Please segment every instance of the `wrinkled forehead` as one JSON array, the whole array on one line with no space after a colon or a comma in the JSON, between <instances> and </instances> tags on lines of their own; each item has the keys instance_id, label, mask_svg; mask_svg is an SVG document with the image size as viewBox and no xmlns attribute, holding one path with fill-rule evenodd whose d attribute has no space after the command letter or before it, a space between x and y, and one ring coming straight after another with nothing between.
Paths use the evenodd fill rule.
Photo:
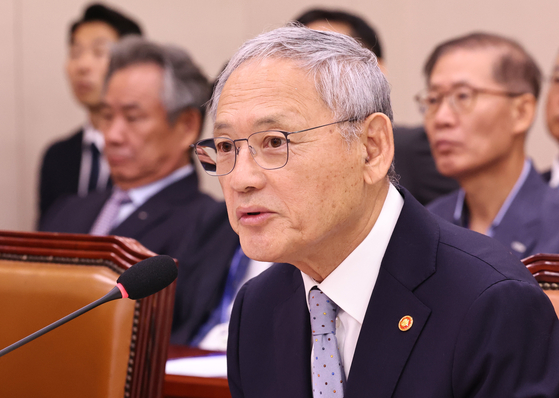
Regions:
<instances>
[{"instance_id":1,"label":"wrinkled forehead","mask_svg":"<svg viewBox=\"0 0 559 398\"><path fill-rule=\"evenodd\" d=\"M242 64L232 72L222 88L216 110L216 122L222 118L233 116L237 112L243 112L246 116L253 114L292 112L299 112L308 113L325 106L317 91L314 77L297 63L289 59L277 58L267 58L263 59L253 59Z\"/></svg>"},{"instance_id":2,"label":"wrinkled forehead","mask_svg":"<svg viewBox=\"0 0 559 398\"><path fill-rule=\"evenodd\" d=\"M283 57L276 55L271 56L257 57L252 57L242 60L237 64L234 57L223 71L214 85L212 98L209 107L209 114L215 120L217 108L223 94L224 88L229 85L232 77L241 74L244 70L249 69L253 71L262 71L269 72L269 78L278 77L277 71L281 71L281 69L287 67L290 69L299 69L301 73L305 75L307 79L311 79L314 83L316 79L314 73L299 60ZM253 81L252 76L248 76L247 82ZM236 63L233 66L231 63Z\"/></svg>"}]
</instances>

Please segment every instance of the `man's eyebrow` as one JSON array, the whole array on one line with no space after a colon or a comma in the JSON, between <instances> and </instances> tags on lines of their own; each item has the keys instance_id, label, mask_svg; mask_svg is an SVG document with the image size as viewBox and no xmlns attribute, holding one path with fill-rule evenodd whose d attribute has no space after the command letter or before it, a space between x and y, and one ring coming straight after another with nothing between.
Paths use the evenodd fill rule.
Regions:
<instances>
[{"instance_id":1,"label":"man's eyebrow","mask_svg":"<svg viewBox=\"0 0 559 398\"><path fill-rule=\"evenodd\" d=\"M92 43L94 46L101 45L105 45L109 43L112 43L112 41L106 38L95 38Z\"/></svg>"},{"instance_id":2,"label":"man's eyebrow","mask_svg":"<svg viewBox=\"0 0 559 398\"><path fill-rule=\"evenodd\" d=\"M281 125L282 120L282 117L278 116L269 116L264 118L260 119L255 122L254 127L259 130L266 127L273 126Z\"/></svg>"},{"instance_id":3,"label":"man's eyebrow","mask_svg":"<svg viewBox=\"0 0 559 398\"><path fill-rule=\"evenodd\" d=\"M216 122L215 121L213 130L223 130L231 127L229 123L221 122Z\"/></svg>"},{"instance_id":4,"label":"man's eyebrow","mask_svg":"<svg viewBox=\"0 0 559 398\"><path fill-rule=\"evenodd\" d=\"M471 86L471 84L469 81L465 80L459 80L461 81L453 82L450 86L450 88L454 88L462 86ZM431 84L427 87L430 89L438 89L442 87L444 85L438 84Z\"/></svg>"},{"instance_id":5,"label":"man's eyebrow","mask_svg":"<svg viewBox=\"0 0 559 398\"><path fill-rule=\"evenodd\" d=\"M127 111L140 109L140 107L138 103L132 102L134 103L131 103L125 104L121 106L122 110Z\"/></svg>"}]
</instances>

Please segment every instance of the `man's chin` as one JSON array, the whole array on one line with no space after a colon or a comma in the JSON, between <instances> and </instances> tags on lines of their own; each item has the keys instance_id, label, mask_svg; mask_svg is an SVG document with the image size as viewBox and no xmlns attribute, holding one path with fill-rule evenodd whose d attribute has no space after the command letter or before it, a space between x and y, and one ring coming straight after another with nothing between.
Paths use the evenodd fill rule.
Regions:
<instances>
[{"instance_id":1,"label":"man's chin","mask_svg":"<svg viewBox=\"0 0 559 398\"><path fill-rule=\"evenodd\" d=\"M270 262L280 262L279 258L282 257L275 253L276 249L269 244L265 244L260 241L254 241L250 239L244 239L241 237L240 241L243 252L250 258L257 261Z\"/></svg>"}]
</instances>

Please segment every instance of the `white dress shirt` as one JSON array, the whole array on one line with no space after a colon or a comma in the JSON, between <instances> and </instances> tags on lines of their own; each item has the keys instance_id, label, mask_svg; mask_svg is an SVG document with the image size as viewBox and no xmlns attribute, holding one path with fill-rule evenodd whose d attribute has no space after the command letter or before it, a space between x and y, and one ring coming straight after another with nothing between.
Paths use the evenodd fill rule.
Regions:
<instances>
[{"instance_id":1,"label":"white dress shirt","mask_svg":"<svg viewBox=\"0 0 559 398\"><path fill-rule=\"evenodd\" d=\"M357 342L369 302L379 273L382 260L405 201L394 186L390 184L389 190L381 211L375 224L367 236L360 244L338 267L320 283L304 273L302 275L308 302L308 293L315 285L340 307L336 321L336 337L346 376L348 377Z\"/></svg>"},{"instance_id":2,"label":"white dress shirt","mask_svg":"<svg viewBox=\"0 0 559 398\"><path fill-rule=\"evenodd\" d=\"M549 184L550 187L555 188L559 187L559 156L554 159L551 169L551 174Z\"/></svg>"}]
</instances>

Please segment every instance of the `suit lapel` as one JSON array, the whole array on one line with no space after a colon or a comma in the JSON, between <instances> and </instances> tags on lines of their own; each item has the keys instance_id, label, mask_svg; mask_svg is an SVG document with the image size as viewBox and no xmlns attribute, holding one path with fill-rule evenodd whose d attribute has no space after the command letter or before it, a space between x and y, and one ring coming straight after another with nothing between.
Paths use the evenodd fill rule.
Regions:
<instances>
[{"instance_id":1,"label":"suit lapel","mask_svg":"<svg viewBox=\"0 0 559 398\"><path fill-rule=\"evenodd\" d=\"M278 397L312 398L311 364L310 360L311 350L311 340L309 312L307 307L303 283L299 271L293 266L292 294L274 310L274 330L277 335L273 337L274 345L274 365L275 370L272 376L277 384L276 392Z\"/></svg>"},{"instance_id":2,"label":"suit lapel","mask_svg":"<svg viewBox=\"0 0 559 398\"><path fill-rule=\"evenodd\" d=\"M378 278L373 291L359 337L349 374L346 392L346 398L363 396L363 391L375 397L391 397L394 393L397 384L415 344L428 320L431 310L420 301L413 293L414 289L435 273L436 254L439 236L439 227L430 214L406 191L402 189L405 203L382 262ZM413 326L406 331L399 330L399 322L403 316L412 316Z\"/></svg>"},{"instance_id":3,"label":"suit lapel","mask_svg":"<svg viewBox=\"0 0 559 398\"><path fill-rule=\"evenodd\" d=\"M540 236L541 228L540 206L532 206L534 200L542 202L549 187L543 181L535 169L531 167L530 173L514 199L501 222L494 232L493 237L505 245L507 249L511 250L519 256L524 257L527 253L531 253L535 246Z\"/></svg>"},{"instance_id":4,"label":"suit lapel","mask_svg":"<svg viewBox=\"0 0 559 398\"><path fill-rule=\"evenodd\" d=\"M345 396L349 398L362 396L364 391L375 397L391 397L408 358L430 314L430 309L423 304L406 288L385 270L381 269L360 334L350 371ZM411 316L413 320L412 327L407 331L401 331L398 326L400 321L403 316Z\"/></svg>"}]
</instances>

